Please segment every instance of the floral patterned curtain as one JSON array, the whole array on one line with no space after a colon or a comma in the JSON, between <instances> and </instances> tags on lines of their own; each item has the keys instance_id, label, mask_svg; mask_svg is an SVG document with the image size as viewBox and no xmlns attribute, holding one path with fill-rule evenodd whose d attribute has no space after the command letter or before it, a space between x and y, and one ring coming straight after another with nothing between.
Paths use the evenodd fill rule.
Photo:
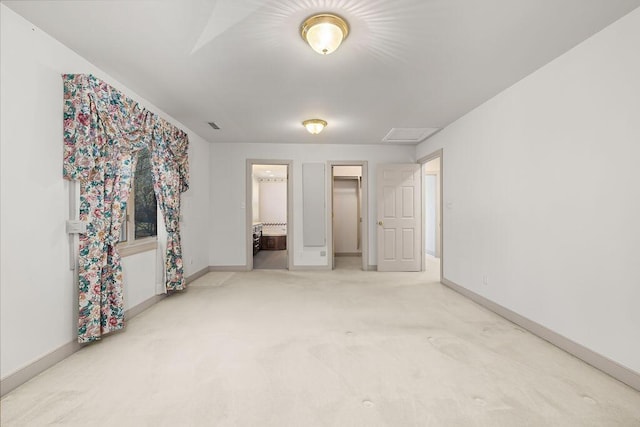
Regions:
<instances>
[{"instance_id":1,"label":"floral patterned curtain","mask_svg":"<svg viewBox=\"0 0 640 427\"><path fill-rule=\"evenodd\" d=\"M64 86L64 155L63 176L67 179L80 181L80 219L88 224L86 233L80 235L79 265L79 305L78 342L85 343L100 339L101 335L124 327L124 308L122 286L122 268L116 246L125 214L138 151L146 146L157 151L157 127L166 128L172 131L164 145L176 145L185 148L180 152L180 163L185 173L181 190L188 187L186 148L188 144L186 134L160 118L144 109L112 87L90 75L78 74L67 74L63 76ZM181 264L179 231L176 225L172 238L174 257ZM173 186L166 181L167 177L153 173L158 188ZM172 277L178 276L179 286L166 287L171 290L185 289L181 268L178 274L172 272ZM180 132L180 142L174 142L170 137ZM179 192L176 192L177 208L179 218ZM172 152L162 151L163 155L170 156ZM161 161L167 163L169 158Z\"/></svg>"},{"instance_id":2,"label":"floral patterned curtain","mask_svg":"<svg viewBox=\"0 0 640 427\"><path fill-rule=\"evenodd\" d=\"M179 228L180 210L180 193L188 190L188 160L187 156L188 140L186 133L164 122L157 122L153 130L153 137L151 143L151 161L155 191L157 200L162 213L167 233L167 244L165 260L165 286L168 291L184 290L185 283Z\"/></svg>"}]
</instances>

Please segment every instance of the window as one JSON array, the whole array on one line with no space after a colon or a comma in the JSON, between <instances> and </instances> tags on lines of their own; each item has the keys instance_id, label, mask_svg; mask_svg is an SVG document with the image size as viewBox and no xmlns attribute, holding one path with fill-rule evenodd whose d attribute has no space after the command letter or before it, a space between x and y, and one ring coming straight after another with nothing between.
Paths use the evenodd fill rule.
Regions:
<instances>
[{"instance_id":1,"label":"window","mask_svg":"<svg viewBox=\"0 0 640 427\"><path fill-rule=\"evenodd\" d=\"M137 153L138 159L131 191L127 205L126 221L122 224L119 247L122 257L157 248L157 203L153 185L149 150L145 148Z\"/></svg>"}]
</instances>

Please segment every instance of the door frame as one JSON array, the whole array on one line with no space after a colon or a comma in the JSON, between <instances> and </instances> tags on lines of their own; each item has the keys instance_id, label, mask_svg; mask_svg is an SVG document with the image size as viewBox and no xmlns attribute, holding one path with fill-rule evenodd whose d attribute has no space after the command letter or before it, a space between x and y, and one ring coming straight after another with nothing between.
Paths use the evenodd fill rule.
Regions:
<instances>
[{"instance_id":1,"label":"door frame","mask_svg":"<svg viewBox=\"0 0 640 427\"><path fill-rule=\"evenodd\" d=\"M439 158L440 160L440 174L438 186L439 186L438 206L440 222L440 238L438 244L439 244L440 264L440 281L442 281L444 277L444 220L443 199L444 166L443 149L439 149L425 156L418 159L417 161L421 166L421 177L425 176L424 169L424 165L430 161ZM421 204L423 231L423 246L426 238L425 215L424 202L426 189L424 187L422 190L423 201ZM425 271L426 267L426 256L423 252L422 263L422 271Z\"/></svg>"},{"instance_id":2,"label":"door frame","mask_svg":"<svg viewBox=\"0 0 640 427\"><path fill-rule=\"evenodd\" d=\"M287 270L293 270L294 239L293 214L293 160L271 159L246 159L246 173L245 180L246 188L245 209L246 213L245 224L246 260L245 269L249 271L253 270L253 236L251 232L253 225L253 188L252 177L253 165L283 165L287 166L287 231L286 239L287 251Z\"/></svg>"},{"instance_id":3,"label":"door frame","mask_svg":"<svg viewBox=\"0 0 640 427\"><path fill-rule=\"evenodd\" d=\"M369 262L369 215L368 178L368 161L352 161L346 160L344 161L327 161L327 168L328 171L327 176L328 181L326 198L327 202L327 223L326 227L327 231L327 241L328 267L333 270L335 261L334 250L333 227L333 166L360 166L362 171L361 190L361 216L362 220L361 225L362 265L362 270L367 271L371 270Z\"/></svg>"}]
</instances>

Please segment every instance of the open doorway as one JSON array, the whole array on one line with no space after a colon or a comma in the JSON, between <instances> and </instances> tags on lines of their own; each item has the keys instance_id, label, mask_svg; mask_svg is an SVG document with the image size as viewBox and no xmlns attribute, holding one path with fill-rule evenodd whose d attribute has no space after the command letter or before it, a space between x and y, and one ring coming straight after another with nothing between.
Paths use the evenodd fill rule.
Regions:
<instances>
[{"instance_id":1,"label":"open doorway","mask_svg":"<svg viewBox=\"0 0 640 427\"><path fill-rule=\"evenodd\" d=\"M331 182L330 189L330 207L329 223L330 237L329 241L330 263L332 269L347 269L368 270L367 229L367 203L366 162L329 162L330 178Z\"/></svg>"},{"instance_id":2,"label":"open doorway","mask_svg":"<svg viewBox=\"0 0 640 427\"><path fill-rule=\"evenodd\" d=\"M291 222L291 184L289 176L290 162L286 161L263 161L253 160L247 162L247 223L248 236L247 245L247 269L289 269L291 261L291 244L293 240L290 236L292 231Z\"/></svg>"},{"instance_id":3,"label":"open doorway","mask_svg":"<svg viewBox=\"0 0 640 427\"><path fill-rule=\"evenodd\" d=\"M439 270L440 274L440 278L442 278L442 149L434 153L419 160L422 165L423 195L423 218L424 248L423 271L435 270Z\"/></svg>"}]
</instances>

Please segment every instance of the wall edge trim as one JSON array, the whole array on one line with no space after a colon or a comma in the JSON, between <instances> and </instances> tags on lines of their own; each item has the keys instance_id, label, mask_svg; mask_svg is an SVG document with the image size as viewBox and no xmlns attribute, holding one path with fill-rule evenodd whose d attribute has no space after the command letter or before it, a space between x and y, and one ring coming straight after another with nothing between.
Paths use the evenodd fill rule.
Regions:
<instances>
[{"instance_id":1,"label":"wall edge trim","mask_svg":"<svg viewBox=\"0 0 640 427\"><path fill-rule=\"evenodd\" d=\"M293 265L290 271L331 271L331 267L328 265Z\"/></svg>"},{"instance_id":2,"label":"wall edge trim","mask_svg":"<svg viewBox=\"0 0 640 427\"><path fill-rule=\"evenodd\" d=\"M0 398L4 396L20 386L83 348L84 346L74 340L65 344L50 352L8 375L0 380ZM125 319L130 320L150 307L154 305L166 297L166 295L156 295L125 311Z\"/></svg>"},{"instance_id":3,"label":"wall edge trim","mask_svg":"<svg viewBox=\"0 0 640 427\"><path fill-rule=\"evenodd\" d=\"M51 367L70 356L82 348L78 342L73 341L59 347L51 352L41 357L1 379L0 382L0 394L3 398L7 394Z\"/></svg>"},{"instance_id":4,"label":"wall edge trim","mask_svg":"<svg viewBox=\"0 0 640 427\"><path fill-rule=\"evenodd\" d=\"M186 283L189 284L193 282L201 277L205 275L210 271L208 266L207 266L194 273L187 277L186 278Z\"/></svg>"},{"instance_id":5,"label":"wall edge trim","mask_svg":"<svg viewBox=\"0 0 640 427\"><path fill-rule=\"evenodd\" d=\"M222 271L225 272L242 272L251 271L248 267L247 265L230 265L226 266L209 266L208 268L208 272Z\"/></svg>"},{"instance_id":6,"label":"wall edge trim","mask_svg":"<svg viewBox=\"0 0 640 427\"><path fill-rule=\"evenodd\" d=\"M125 319L130 320L149 308L159 302L167 296L165 293L160 295L155 295L142 302L131 308L125 311Z\"/></svg>"},{"instance_id":7,"label":"wall edge trim","mask_svg":"<svg viewBox=\"0 0 640 427\"><path fill-rule=\"evenodd\" d=\"M525 329L540 338L548 342L617 380L640 392L640 373L624 366L544 326L521 315L460 285L443 277L440 283L477 303L485 308Z\"/></svg>"}]
</instances>

